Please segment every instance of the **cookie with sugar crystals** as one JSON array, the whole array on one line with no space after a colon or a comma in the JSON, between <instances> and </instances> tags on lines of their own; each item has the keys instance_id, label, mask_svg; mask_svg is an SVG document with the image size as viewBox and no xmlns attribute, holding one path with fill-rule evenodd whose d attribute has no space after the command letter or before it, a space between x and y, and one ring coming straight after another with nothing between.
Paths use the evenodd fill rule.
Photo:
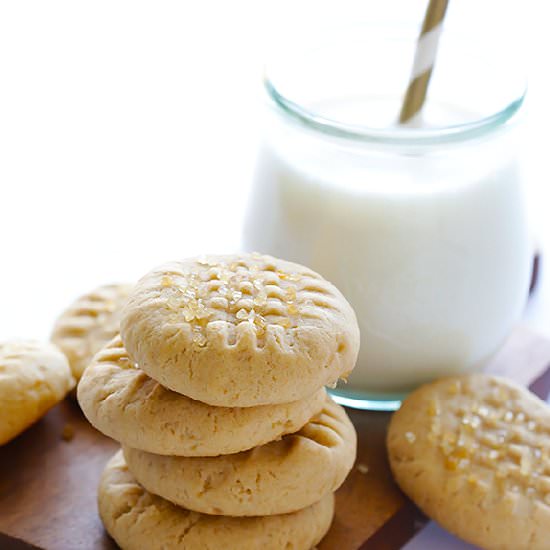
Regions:
<instances>
[{"instance_id":1,"label":"cookie with sugar crystals","mask_svg":"<svg viewBox=\"0 0 550 550\"><path fill-rule=\"evenodd\" d=\"M336 490L343 482L353 466L356 455L356 435L353 425L342 408L327 397L323 410L315 416L297 433L287 435L280 439L241 453L208 458L161 456L125 447L123 449L128 467L139 483L149 491L188 509L214 515L243 516L269 515L289 513L309 506Z\"/></svg>"},{"instance_id":2,"label":"cookie with sugar crystals","mask_svg":"<svg viewBox=\"0 0 550 550\"><path fill-rule=\"evenodd\" d=\"M326 397L325 389L321 389L304 399L290 403L243 408L215 407L192 399L165 388L138 368L129 358L118 336L99 352L85 371L78 387L78 398L81 408L92 425L105 434L131 447L162 455L195 456L216 456L222 454L236 453L271 441L298 430L315 414L323 408Z\"/></svg>"},{"instance_id":3,"label":"cookie with sugar crystals","mask_svg":"<svg viewBox=\"0 0 550 550\"><path fill-rule=\"evenodd\" d=\"M122 453L118 452L108 463L101 477L98 496L99 513L107 531L123 550L215 550L219 549L230 550L279 550L287 547L296 550L310 550L321 540L330 527L334 511L334 496L330 494L311 506L290 514L241 518L206 515L184 509L148 492L139 485L127 468Z\"/></svg>"},{"instance_id":4,"label":"cookie with sugar crystals","mask_svg":"<svg viewBox=\"0 0 550 550\"><path fill-rule=\"evenodd\" d=\"M390 463L396 480L405 493L429 516L464 540L487 549L541 550L549 548L550 540L550 407L526 389L500 377L478 374L440 380L421 387L409 396L391 420L387 440Z\"/></svg>"},{"instance_id":5,"label":"cookie with sugar crystals","mask_svg":"<svg viewBox=\"0 0 550 550\"><path fill-rule=\"evenodd\" d=\"M257 254L243 254L189 259L160 266L143 277L131 293L121 317L121 336L129 354L149 376L174 391L215 406L252 406L296 401L312 394L322 386L334 384L341 377L346 377L355 365L359 344L359 330L354 312L339 290L318 274L300 265Z\"/></svg>"},{"instance_id":6,"label":"cookie with sugar crystals","mask_svg":"<svg viewBox=\"0 0 550 550\"><path fill-rule=\"evenodd\" d=\"M75 383L67 360L63 353L51 344L32 341L11 341L0 343L0 445L8 442L40 418L52 407L64 398L67 393L73 388Z\"/></svg>"},{"instance_id":7,"label":"cookie with sugar crystals","mask_svg":"<svg viewBox=\"0 0 550 550\"><path fill-rule=\"evenodd\" d=\"M94 355L108 342L118 334L119 330L120 311L133 285L125 284L112 284L99 287L93 291L80 297L67 308L57 319L50 340L59 347L66 355L69 361L73 375L78 381Z\"/></svg>"}]
</instances>

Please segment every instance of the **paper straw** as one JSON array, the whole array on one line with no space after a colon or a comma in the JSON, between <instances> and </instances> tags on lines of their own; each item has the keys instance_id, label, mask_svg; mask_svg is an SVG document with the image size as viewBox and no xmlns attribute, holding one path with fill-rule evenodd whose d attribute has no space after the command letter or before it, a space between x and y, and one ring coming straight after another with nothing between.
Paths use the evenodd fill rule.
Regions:
<instances>
[{"instance_id":1,"label":"paper straw","mask_svg":"<svg viewBox=\"0 0 550 550\"><path fill-rule=\"evenodd\" d=\"M430 0L427 8L422 27L417 43L414 61L409 84L405 94L399 118L401 124L408 122L419 113L422 108L426 98L428 87L436 57L439 38L441 33L443 21L449 0Z\"/></svg>"}]
</instances>

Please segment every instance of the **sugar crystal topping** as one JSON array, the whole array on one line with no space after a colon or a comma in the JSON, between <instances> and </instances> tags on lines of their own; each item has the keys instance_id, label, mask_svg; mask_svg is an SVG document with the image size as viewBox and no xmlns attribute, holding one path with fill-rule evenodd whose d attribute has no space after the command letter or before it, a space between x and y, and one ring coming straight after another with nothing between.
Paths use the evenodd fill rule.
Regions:
<instances>
[{"instance_id":1,"label":"sugar crystal topping","mask_svg":"<svg viewBox=\"0 0 550 550\"><path fill-rule=\"evenodd\" d=\"M427 414L430 419L430 428L428 439L441 453L445 468L449 471L463 471L468 473L467 482L474 485L482 480L495 482L496 486L503 491L520 491L541 502L550 504L550 429L548 423L529 415L522 406L519 392L512 388L508 389L495 382L491 383L490 390L481 397L467 385L454 381L449 383L443 393L428 403ZM445 402L447 409L443 414L440 409L440 400Z\"/></svg>"},{"instance_id":2,"label":"sugar crystal topping","mask_svg":"<svg viewBox=\"0 0 550 550\"><path fill-rule=\"evenodd\" d=\"M191 325L193 333L193 342L200 347L207 345L206 328L211 321L224 321L234 326L244 323L251 324L260 344L269 325L281 327L286 330L296 328L299 323L305 319L321 318L321 309L330 309L335 307L325 281L318 275L310 271L290 272L280 268L270 258L259 255L249 255L244 258L230 261L214 257L204 257L189 264L182 273L175 270L162 273L160 277L159 291L172 315L173 322L184 321Z\"/></svg>"}]
</instances>

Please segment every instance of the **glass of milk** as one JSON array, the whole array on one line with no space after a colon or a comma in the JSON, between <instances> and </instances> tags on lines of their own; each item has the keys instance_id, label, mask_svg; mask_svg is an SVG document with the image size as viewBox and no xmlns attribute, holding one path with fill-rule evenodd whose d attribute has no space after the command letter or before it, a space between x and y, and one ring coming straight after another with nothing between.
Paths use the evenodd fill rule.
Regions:
<instances>
[{"instance_id":1,"label":"glass of milk","mask_svg":"<svg viewBox=\"0 0 550 550\"><path fill-rule=\"evenodd\" d=\"M269 67L265 82L268 97L263 144L260 149L244 235L246 248L300 262L318 271L341 290L355 309L361 331L361 345L357 364L346 385L341 383L332 391L338 402L360 408L391 410L397 408L405 394L421 384L442 376L481 370L503 343L522 312L528 292L531 253L517 153L517 118L526 88L508 63L498 64L499 55L489 61L443 37L427 101L421 117L404 127L396 122L412 62L416 32L405 29L368 30L361 28L326 34L320 42L310 41L280 54Z\"/></svg>"}]
</instances>

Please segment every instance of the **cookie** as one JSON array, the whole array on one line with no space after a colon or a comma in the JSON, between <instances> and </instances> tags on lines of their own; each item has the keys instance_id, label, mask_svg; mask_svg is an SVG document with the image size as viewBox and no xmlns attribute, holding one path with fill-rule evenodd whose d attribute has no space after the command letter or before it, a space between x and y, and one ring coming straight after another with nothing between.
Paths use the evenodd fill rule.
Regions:
<instances>
[{"instance_id":1,"label":"cookie","mask_svg":"<svg viewBox=\"0 0 550 550\"><path fill-rule=\"evenodd\" d=\"M57 319L50 340L59 347L66 355L69 361L74 378L78 381L94 355L109 341L119 333L119 323L120 311L133 285L121 284L104 285L79 298L64 311Z\"/></svg>"},{"instance_id":2,"label":"cookie","mask_svg":"<svg viewBox=\"0 0 550 550\"><path fill-rule=\"evenodd\" d=\"M207 456L235 453L266 443L298 430L325 405L326 391L322 389L302 400L286 404L241 408L214 407L166 389L135 366L130 360L118 336L97 354L80 381L78 389L78 398L81 408L92 425L105 434L129 446L162 455Z\"/></svg>"},{"instance_id":3,"label":"cookie","mask_svg":"<svg viewBox=\"0 0 550 550\"><path fill-rule=\"evenodd\" d=\"M51 344L31 341L13 341L0 344L0 445L9 441L39 419L52 407L64 398L67 393L74 387L74 382L68 362L63 353Z\"/></svg>"},{"instance_id":4,"label":"cookie","mask_svg":"<svg viewBox=\"0 0 550 550\"><path fill-rule=\"evenodd\" d=\"M207 458L159 456L123 446L124 454L128 467L139 483L149 491L188 509L213 515L243 516L268 515L288 513L307 507L333 492L342 484L354 464L356 452L356 433L343 408L328 398L321 413L312 418L299 432L285 436L280 440L240 453Z\"/></svg>"},{"instance_id":5,"label":"cookie","mask_svg":"<svg viewBox=\"0 0 550 550\"><path fill-rule=\"evenodd\" d=\"M148 492L139 485L127 468L122 455L119 451L107 465L100 482L98 500L99 512L105 528L123 550L220 550L280 550L286 548L296 550L310 550L320 541L330 527L334 510L334 498L331 493L314 505L291 514L264 517L234 518L219 516L210 516L180 508L163 499Z\"/></svg>"},{"instance_id":6,"label":"cookie","mask_svg":"<svg viewBox=\"0 0 550 550\"><path fill-rule=\"evenodd\" d=\"M548 549L550 542L550 408L527 390L505 379L481 374L441 380L421 387L409 396L391 420L387 440L390 463L396 480L405 493L429 516L464 540L487 549Z\"/></svg>"},{"instance_id":7,"label":"cookie","mask_svg":"<svg viewBox=\"0 0 550 550\"><path fill-rule=\"evenodd\" d=\"M132 292L122 314L121 323L122 339L130 355L144 371L163 385L179 393L215 406L243 407L296 401L312 394L323 385L332 385L351 371L356 361L359 344L359 331L353 310L339 291L318 274L300 265L257 254L245 254L198 258L165 264L144 276Z\"/></svg>"}]
</instances>

